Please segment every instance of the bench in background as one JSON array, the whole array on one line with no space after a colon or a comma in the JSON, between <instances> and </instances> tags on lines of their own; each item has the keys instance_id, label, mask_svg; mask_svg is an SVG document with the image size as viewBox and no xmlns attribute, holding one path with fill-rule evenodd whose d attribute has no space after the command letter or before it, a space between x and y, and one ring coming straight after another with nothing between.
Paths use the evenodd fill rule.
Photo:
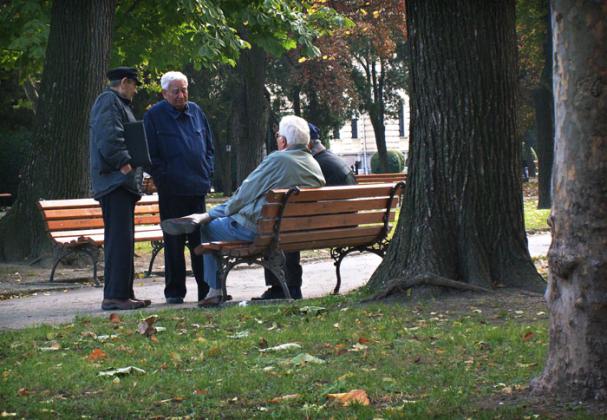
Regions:
<instances>
[{"instance_id":1,"label":"bench in background","mask_svg":"<svg viewBox=\"0 0 607 420\"><path fill-rule=\"evenodd\" d=\"M391 182L396 183L401 181L406 182L407 174L403 173L382 173L378 174L356 174L355 177L358 184L375 183L387 183Z\"/></svg>"},{"instance_id":2,"label":"bench in background","mask_svg":"<svg viewBox=\"0 0 607 420\"><path fill-rule=\"evenodd\" d=\"M40 200L38 204L44 219L47 231L55 244L54 262L49 281L53 281L56 268L61 260L74 253L83 252L89 255L93 263L93 276L95 283L99 285L97 277L97 267L99 248L103 246L104 240L104 225L100 205L95 199ZM157 195L147 195L137 202L135 209L135 242L151 241L153 249L152 256L146 276L150 275L155 257L163 247L163 237L161 228Z\"/></svg>"},{"instance_id":3,"label":"bench in background","mask_svg":"<svg viewBox=\"0 0 607 420\"><path fill-rule=\"evenodd\" d=\"M239 241L221 241L201 244L193 251L198 255L210 252L216 253L220 258L219 279L222 285L224 297L227 297L226 279L229 272L235 265L243 263L258 264L272 271L279 280L286 297L290 297L283 270L284 252L329 248L335 262L337 279L334 293L338 294L341 283L340 266L344 258L353 251L371 252L383 257L388 244L388 236L404 187L403 181L396 183L378 183L348 186L327 187L312 189L271 190L266 194L267 201L262 210L262 215L257 224L257 237L253 242Z\"/></svg>"}]
</instances>

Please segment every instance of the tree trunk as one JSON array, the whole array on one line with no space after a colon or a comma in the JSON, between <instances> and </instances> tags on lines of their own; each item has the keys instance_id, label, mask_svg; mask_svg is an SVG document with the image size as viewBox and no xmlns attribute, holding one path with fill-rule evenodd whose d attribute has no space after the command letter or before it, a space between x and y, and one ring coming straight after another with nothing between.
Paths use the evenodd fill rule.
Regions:
<instances>
[{"instance_id":1,"label":"tree trunk","mask_svg":"<svg viewBox=\"0 0 607 420\"><path fill-rule=\"evenodd\" d=\"M370 118L374 131L375 139L379 161L379 173L384 173L389 172L388 169L389 166L387 148L385 134L384 116L383 111L373 109L370 113ZM374 108L384 108L378 105Z\"/></svg>"},{"instance_id":2,"label":"tree trunk","mask_svg":"<svg viewBox=\"0 0 607 420\"><path fill-rule=\"evenodd\" d=\"M553 43L556 59L554 68L556 149L553 181L554 202L551 215L552 243L549 252L549 279L546 297L550 310L550 339L549 354L543 374L532 383L532 391L575 400L607 400L607 149L607 87L605 46L607 42L607 9L604 2L584 2L569 0L556 0L552 2Z\"/></svg>"},{"instance_id":3,"label":"tree trunk","mask_svg":"<svg viewBox=\"0 0 607 420\"><path fill-rule=\"evenodd\" d=\"M234 104L237 114L234 134L236 139L238 165L237 170L237 181L238 185L254 170L263 158L263 150L266 137L269 112L265 95L265 84L266 54L261 48L254 46L249 50L243 50L239 58L237 70L240 75L240 91Z\"/></svg>"},{"instance_id":4,"label":"tree trunk","mask_svg":"<svg viewBox=\"0 0 607 420\"><path fill-rule=\"evenodd\" d=\"M546 37L543 49L545 62L540 80L540 84L533 94L537 132L537 145L536 149L538 157L539 168L538 183L538 208L543 209L547 209L551 207L551 181L554 153L554 124L553 117L554 113L553 102L552 79L552 33L549 12L547 15L547 30Z\"/></svg>"},{"instance_id":5,"label":"tree trunk","mask_svg":"<svg viewBox=\"0 0 607 420\"><path fill-rule=\"evenodd\" d=\"M36 203L39 198L51 199L84 197L89 195L88 114L96 96L102 87L110 52L112 23L117 0L98 0L94 5L78 0L55 0L51 12L51 25L33 135L33 148L22 173L17 200L9 212L0 222L0 259L13 260L37 256L50 246Z\"/></svg>"},{"instance_id":6,"label":"tree trunk","mask_svg":"<svg viewBox=\"0 0 607 420\"><path fill-rule=\"evenodd\" d=\"M384 296L421 284L437 286L421 286L417 291L436 292L447 283L445 279L466 283L469 288L511 286L543 292L545 284L537 272L529 255L524 227L520 170L521 146L515 135L516 60L515 15L514 0L499 2L416 0L408 0L406 4L410 47L412 102L412 142L410 151L408 184L397 231L385 258L370 280L370 286Z\"/></svg>"}]
</instances>

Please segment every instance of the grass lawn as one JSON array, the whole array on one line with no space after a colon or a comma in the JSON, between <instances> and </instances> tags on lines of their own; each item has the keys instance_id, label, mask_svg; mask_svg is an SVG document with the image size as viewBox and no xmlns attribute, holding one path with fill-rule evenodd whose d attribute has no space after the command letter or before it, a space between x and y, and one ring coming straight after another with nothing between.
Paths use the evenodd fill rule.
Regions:
<instances>
[{"instance_id":1,"label":"grass lawn","mask_svg":"<svg viewBox=\"0 0 607 420\"><path fill-rule=\"evenodd\" d=\"M507 306L496 296L472 296L409 304L360 304L360 293L291 304L236 306L215 310L189 309L158 311L157 332L147 336L137 331L144 314L127 315L113 321L108 318L79 318L72 324L58 327L44 326L0 334L0 412L27 418L66 416L121 417L174 417L283 418L330 417L335 418L470 417L481 418L534 416L538 412L522 404L503 404L497 402L525 389L530 379L541 371L547 348L547 317L537 296L533 305L510 300ZM346 406L329 394L347 393L358 389L366 391L370 404L358 403ZM144 370L120 376L99 376L103 372L131 366ZM285 343L295 343L300 347L279 351L261 351ZM568 410L567 414L585 417L585 413Z\"/></svg>"}]
</instances>

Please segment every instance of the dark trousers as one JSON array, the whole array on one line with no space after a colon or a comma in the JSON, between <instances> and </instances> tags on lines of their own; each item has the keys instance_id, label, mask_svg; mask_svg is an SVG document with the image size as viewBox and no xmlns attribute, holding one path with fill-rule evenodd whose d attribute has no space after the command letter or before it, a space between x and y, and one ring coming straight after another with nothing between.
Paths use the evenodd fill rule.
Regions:
<instances>
[{"instance_id":1,"label":"dark trousers","mask_svg":"<svg viewBox=\"0 0 607 420\"><path fill-rule=\"evenodd\" d=\"M300 264L300 252L292 252L288 253L285 253L285 265L283 269L285 273L286 283L289 288L301 288L302 282L302 268ZM264 269L264 273L266 285L280 287L278 280L268 269Z\"/></svg>"},{"instance_id":2,"label":"dark trousers","mask_svg":"<svg viewBox=\"0 0 607 420\"><path fill-rule=\"evenodd\" d=\"M203 273L203 256L196 256L193 251L201 242L199 229L191 234L185 235L170 235L164 234L165 284L164 297L177 297L184 298L186 294L186 267L184 253L186 241L190 252L192 270L197 283L198 291L198 300L203 300L208 291L208 285L204 282ZM159 207L161 220L186 216L195 213L204 213L206 209L205 196L180 196L159 194Z\"/></svg>"},{"instance_id":3,"label":"dark trousers","mask_svg":"<svg viewBox=\"0 0 607 420\"><path fill-rule=\"evenodd\" d=\"M120 187L98 199L101 205L104 223L104 299L128 299L134 297L133 287L134 269L134 213L135 205L140 197Z\"/></svg>"}]
</instances>

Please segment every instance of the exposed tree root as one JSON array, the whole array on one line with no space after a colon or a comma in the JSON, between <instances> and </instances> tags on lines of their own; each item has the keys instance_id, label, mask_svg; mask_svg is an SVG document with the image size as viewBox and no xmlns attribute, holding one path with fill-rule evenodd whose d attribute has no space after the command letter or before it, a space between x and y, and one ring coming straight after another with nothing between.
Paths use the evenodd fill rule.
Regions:
<instances>
[{"instance_id":1,"label":"exposed tree root","mask_svg":"<svg viewBox=\"0 0 607 420\"><path fill-rule=\"evenodd\" d=\"M380 292L365 301L369 301L380 300L397 293L401 293L416 286L435 286L467 291L471 291L487 293L491 290L482 287L457 281L431 273L422 273L408 280L402 280L394 279Z\"/></svg>"}]
</instances>

